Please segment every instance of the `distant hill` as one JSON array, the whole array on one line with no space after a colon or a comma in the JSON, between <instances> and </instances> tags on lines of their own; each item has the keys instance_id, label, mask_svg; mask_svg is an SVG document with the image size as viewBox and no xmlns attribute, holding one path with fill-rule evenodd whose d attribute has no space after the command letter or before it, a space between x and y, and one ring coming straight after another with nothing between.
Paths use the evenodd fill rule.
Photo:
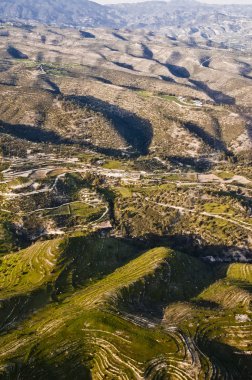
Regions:
<instances>
[{"instance_id":1,"label":"distant hill","mask_svg":"<svg viewBox=\"0 0 252 380\"><path fill-rule=\"evenodd\" d=\"M109 9L94 2L86 0L56 0L52 1L48 0L37 1L31 0L4 0L0 2L0 19L12 21L16 20L37 21L48 24L60 26L87 26L91 27L106 26L114 26L115 24L113 20L109 15Z\"/></svg>"},{"instance_id":2,"label":"distant hill","mask_svg":"<svg viewBox=\"0 0 252 380\"><path fill-rule=\"evenodd\" d=\"M30 22L35 21L58 26L89 27L117 27L148 28L157 29L170 26L183 27L194 25L204 26L208 27L209 23L216 22L220 24L226 21L230 22L229 28L235 28L239 29L241 26L241 17L245 21L252 18L252 5L208 5L192 0L172 0L168 2L162 1L154 1L139 3L129 3L104 6L88 0L56 0L52 1L48 0L37 1L33 0L2 0L0 4L0 19L4 21L10 21L25 20Z\"/></svg>"},{"instance_id":3,"label":"distant hill","mask_svg":"<svg viewBox=\"0 0 252 380\"><path fill-rule=\"evenodd\" d=\"M240 5L231 5L227 6L205 4L192 0L173 0L169 2L161 1L154 1L138 3L118 4L111 6L118 15L118 16L123 17L126 27L149 27L156 29L169 26L184 27L194 25L202 25L207 26L214 21L221 22L224 20L229 20L229 22L234 23L242 17L251 18L252 16L252 6Z\"/></svg>"}]
</instances>

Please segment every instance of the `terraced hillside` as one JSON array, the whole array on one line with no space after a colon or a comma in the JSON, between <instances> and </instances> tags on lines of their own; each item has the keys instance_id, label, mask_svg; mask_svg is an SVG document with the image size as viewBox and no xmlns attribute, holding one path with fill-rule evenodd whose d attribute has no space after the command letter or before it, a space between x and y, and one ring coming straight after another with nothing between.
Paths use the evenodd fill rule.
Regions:
<instances>
[{"instance_id":1,"label":"terraced hillside","mask_svg":"<svg viewBox=\"0 0 252 380\"><path fill-rule=\"evenodd\" d=\"M0 333L0 378L4 380L26 379L123 380L247 380L252 378L251 356L252 208L251 61L246 37L240 47L235 47L237 32L228 49L221 45L222 34L215 28L213 44L207 43L214 30L205 38L202 30L191 30L191 43L183 37L189 30L180 28L180 35L171 34L166 30L147 31L142 29L68 28L16 22L1 23L0 34Z\"/></svg>"},{"instance_id":2,"label":"terraced hillside","mask_svg":"<svg viewBox=\"0 0 252 380\"><path fill-rule=\"evenodd\" d=\"M15 270L27 271L27 279L22 287L11 280L11 267L4 271L8 292L4 291L3 296L10 301L14 297L20 297L30 280L38 290L46 287L47 296L40 305L31 304L31 295L24 297L23 316L15 309L8 316L8 322L1 327L6 332L1 339L1 370L3 378L68 378L69 374L75 378L114 378L151 379L157 376L188 379L201 378L245 378L250 375L249 362L250 327L249 296L248 290L251 285L251 268L242 264L233 264L227 269L223 267L214 268L186 255L161 247L142 253L141 245L135 245L115 239L100 240L83 237L75 237L61 243L61 258L58 264L60 269L55 271L50 257L50 247L59 245L59 241L44 244L38 243L26 251L17 254L23 262L22 267L16 266ZM241 287L240 295L234 303L231 297L234 287ZM73 260L66 261L71 253ZM93 254L88 251L91 243ZM1 313L8 307L7 301ZM25 267L27 258L30 265ZM7 263L8 255L3 263Z\"/></svg>"}]
</instances>

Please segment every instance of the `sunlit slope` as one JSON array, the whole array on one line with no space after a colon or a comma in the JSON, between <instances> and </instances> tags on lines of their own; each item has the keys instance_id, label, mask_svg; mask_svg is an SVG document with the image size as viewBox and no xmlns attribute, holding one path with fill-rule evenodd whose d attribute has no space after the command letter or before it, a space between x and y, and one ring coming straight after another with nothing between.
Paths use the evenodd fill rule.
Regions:
<instances>
[{"instance_id":1,"label":"sunlit slope","mask_svg":"<svg viewBox=\"0 0 252 380\"><path fill-rule=\"evenodd\" d=\"M5 35L0 35L0 50L3 58L0 63L0 84L1 88L0 101L0 132L6 135L1 145L6 150L6 139L12 139L12 145L17 145L19 154L34 143L48 142L54 145L73 145L109 155L152 155L159 156L163 159L178 159L177 155L193 159L211 155L216 156L218 160L223 156L244 154L251 149L251 141L249 129L249 119L251 103L249 56L226 49L207 48L207 52L202 46L185 46L184 42L177 40L176 45L167 37L127 31L116 33L112 30L100 29L91 33L94 38L86 38L77 30L49 28L39 24L31 30L25 28L6 25Z\"/></svg>"},{"instance_id":2,"label":"sunlit slope","mask_svg":"<svg viewBox=\"0 0 252 380\"><path fill-rule=\"evenodd\" d=\"M55 277L57 272L56 269L60 255L63 251L60 247L61 239L50 241L48 241L37 243L22 251L4 256L1 260L0 275L1 299L11 296L25 294L26 292L30 292L38 288L43 284L51 280Z\"/></svg>"},{"instance_id":3,"label":"sunlit slope","mask_svg":"<svg viewBox=\"0 0 252 380\"><path fill-rule=\"evenodd\" d=\"M1 328L5 329L15 325L15 323L33 310L43 306L48 302L57 301L72 293L80 284L92 282L112 271L118 266L124 264L139 251L139 248L133 246L115 239L99 240L95 238L78 237L80 238L71 238L57 239L35 243L28 248L15 253L11 253L3 257L0 266L0 295L2 302L0 313L1 319Z\"/></svg>"},{"instance_id":4,"label":"sunlit slope","mask_svg":"<svg viewBox=\"0 0 252 380\"><path fill-rule=\"evenodd\" d=\"M138 300L138 305L144 304L146 300L161 303L161 299L154 299L155 294L151 294L157 283L161 286L163 281L163 290L160 290L168 302L170 297L176 298L176 291L174 285L170 285L165 279L171 273L174 282L179 261L183 260L183 256L175 253L166 248L156 248L141 255L102 279L75 292L61 303L49 305L30 318L22 324L22 336L21 341L18 332L12 332L3 338L4 348L1 355L3 362L10 360L17 355L23 362L23 354L35 344L43 345L43 355L47 356L47 347L51 339L59 339L59 344L66 347L75 343L70 341L76 339L76 325L82 324L82 329L85 321L87 330L84 335L93 333L89 326L88 320L92 321L93 327L96 331L92 339L96 341L96 335L99 329L99 318L105 318L106 312L97 310L114 310L122 301L124 312L127 308L130 293L146 292L145 296ZM147 345L144 351L150 360L154 353L149 347L148 339L152 339L153 333L144 330L116 317L111 316L109 324L113 323L121 325L122 333L122 338L127 334L123 331L125 326L130 330L129 334L134 334L134 330L139 330L138 334L143 335L143 344ZM177 285L183 292L177 297L186 297L188 287L181 278ZM118 346L118 342L114 342L114 349L120 357L119 364L125 367L125 359ZM106 334L106 329L113 330L113 325L105 327L105 333L101 331L102 335ZM187 256L182 264L186 272ZM75 333L64 338L65 334L68 335L68 329ZM131 353L134 362L136 354L136 350ZM139 368L139 372L143 371L143 363ZM78 339L82 333L78 329ZM189 271L193 280L193 271ZM150 334L150 338L146 338L145 334ZM135 338L131 344L137 344ZM193 281L190 288L195 288ZM193 264L198 260L192 259ZM93 320L93 315L98 321ZM188 292L195 292L195 289ZM147 360L143 357L143 362Z\"/></svg>"},{"instance_id":5,"label":"sunlit slope","mask_svg":"<svg viewBox=\"0 0 252 380\"><path fill-rule=\"evenodd\" d=\"M23 379L66 379L70 376L76 379L214 379L246 379L249 373L249 364L250 317L248 291L251 287L251 267L247 264L232 264L215 272L211 266L189 256L164 247L155 248L142 253L141 245L117 239L99 239L95 237L72 237L61 242L57 240L39 243L14 255L20 255L16 265L18 273L28 272L25 276L31 280L20 281L19 289L27 294L34 285L33 280L38 278L37 285L51 279L53 297L33 309L34 313L26 313L22 321L13 319L6 334L1 337L0 359L2 379L18 378ZM61 268L54 279L48 276L48 252L54 252ZM8 273L9 294L16 287ZM227 305L227 300L230 295L229 291L238 298L234 303L235 297ZM246 302L238 302L241 298L240 292L246 292ZM26 263L29 257L34 264L31 268ZM41 273L45 273L44 280L40 280ZM4 256L5 263L10 256ZM21 265L23 257L25 269ZM236 360L239 351L240 361Z\"/></svg>"},{"instance_id":6,"label":"sunlit slope","mask_svg":"<svg viewBox=\"0 0 252 380\"><path fill-rule=\"evenodd\" d=\"M62 256L63 250L63 240L57 239L56 240L41 242L34 244L28 248L15 253L11 253L2 257L0 267L0 295L1 299L0 318L1 321L0 326L1 331L7 330L11 328L26 315L32 311L45 305L52 296L54 292L54 283L63 268Z\"/></svg>"},{"instance_id":7,"label":"sunlit slope","mask_svg":"<svg viewBox=\"0 0 252 380\"><path fill-rule=\"evenodd\" d=\"M237 307L243 308L248 311L250 310L252 298L251 296L252 282L252 264L247 264L236 263L230 265L227 270L226 277L223 278L214 283L208 288L199 295L199 299L208 301L213 302L220 305L224 308L233 308Z\"/></svg>"}]
</instances>

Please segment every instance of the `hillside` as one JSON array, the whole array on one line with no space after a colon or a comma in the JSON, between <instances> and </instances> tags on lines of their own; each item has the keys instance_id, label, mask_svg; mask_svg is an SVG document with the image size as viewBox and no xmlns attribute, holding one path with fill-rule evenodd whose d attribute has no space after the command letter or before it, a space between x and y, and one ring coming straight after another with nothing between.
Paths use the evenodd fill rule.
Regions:
<instances>
[{"instance_id":1,"label":"hillside","mask_svg":"<svg viewBox=\"0 0 252 380\"><path fill-rule=\"evenodd\" d=\"M86 0L77 1L57 0L53 2L46 0L39 2L32 0L2 0L0 6L0 19L4 21L33 23L40 22L59 27L77 27L81 28L94 27L128 28L135 29L144 29L154 31L162 30L172 40L182 39L192 46L199 44L206 44L206 46L217 46L228 50L230 46L238 50L251 49L249 37L251 28L252 10L252 5L211 5L203 4L197 1L162 1L110 5L105 6Z\"/></svg>"},{"instance_id":2,"label":"hillside","mask_svg":"<svg viewBox=\"0 0 252 380\"><path fill-rule=\"evenodd\" d=\"M250 78L243 74L241 62L249 61L249 54L225 52L225 65L222 61L223 52L213 48L208 50L209 64L201 65L206 53L204 48L187 48L182 41L176 47L164 37L146 36L141 32L115 31L110 29L86 30L86 33L93 33L94 38L86 38L77 30L50 28L40 25L30 31L5 24L9 36L1 37L0 46L2 56L1 67L0 140L3 159L3 170L1 188L2 203L1 252L26 244L43 236L72 232L77 228L96 228L102 223L112 223L118 233L129 236L145 237L149 234L188 235L200 246L212 245L225 246L222 252L249 257L251 248L250 233L251 143L250 119L251 103ZM149 215L145 225L139 219L140 215ZM112 199L103 192L106 187L113 193ZM148 210L148 198L153 201L152 210ZM212 249L208 249L205 256L212 256ZM194 218L199 211L203 220ZM20 58L16 52L26 56Z\"/></svg>"},{"instance_id":3,"label":"hillside","mask_svg":"<svg viewBox=\"0 0 252 380\"><path fill-rule=\"evenodd\" d=\"M168 375L175 379L177 375L187 379L204 376L209 380L216 371L218 376L236 379L249 377L249 358L240 352L248 349L249 342L247 317L249 297L245 290L239 290L240 294L235 303L231 302L230 295L241 280L245 287L251 287L251 276L244 265L232 265L222 279L214 281L216 274L206 265L197 260L165 248L155 248L144 253L121 241L110 238L99 250L100 240L80 237L61 244L61 256L70 259L69 255L74 255L74 260L62 263L62 268L58 275L46 260L41 259L34 269L33 264L37 263L36 256L42 254L41 247L37 244L26 252L19 254L20 258L30 257L31 269L27 268L28 275L45 272L50 268L52 276L39 285L38 291L44 292L44 299L40 301L39 309L34 314L34 292L22 298L22 315L15 308L2 325L2 330L6 332L2 339L0 353L2 365L1 372L3 378L12 378L16 376L20 378L68 378L70 373L74 378L99 379L106 377L141 379ZM9 303L15 294L17 306L21 299L15 289L15 285L8 285ZM227 331L227 324L232 318L232 328L228 328L228 334L212 337L217 327L223 331ZM2 315L7 312L8 304L7 299L1 310ZM91 242L95 256L91 255L86 249ZM197 320L197 329L188 329L193 320ZM104 255L108 254L107 249L112 260L111 264L105 261ZM159 312L164 309L164 316L161 320ZM86 264L89 263L91 271L86 272ZM235 335L237 327L243 334ZM77 256L74 252L83 245ZM211 352L212 346L215 347L213 356ZM10 275L6 271L5 278ZM176 311L171 314L169 310ZM236 361L237 354L240 359Z\"/></svg>"},{"instance_id":4,"label":"hillside","mask_svg":"<svg viewBox=\"0 0 252 380\"><path fill-rule=\"evenodd\" d=\"M86 1L48 1L40 2L5 0L0 3L2 15L0 34L0 362L0 378L4 380L70 380L247 380L252 378L251 366L252 206L252 141L251 118L252 103L251 80L250 7L228 7L206 6L194 1L186 9L184 1L126 4L107 7Z\"/></svg>"},{"instance_id":5,"label":"hillside","mask_svg":"<svg viewBox=\"0 0 252 380\"><path fill-rule=\"evenodd\" d=\"M74 0L70 3L66 0L47 1L37 2L33 0L3 0L0 5L0 16L2 20L18 21L22 20L33 21L37 21L49 24L61 26L63 25L74 26L87 26L91 27L104 26L115 26L106 9L106 8L94 2L86 0Z\"/></svg>"}]
</instances>

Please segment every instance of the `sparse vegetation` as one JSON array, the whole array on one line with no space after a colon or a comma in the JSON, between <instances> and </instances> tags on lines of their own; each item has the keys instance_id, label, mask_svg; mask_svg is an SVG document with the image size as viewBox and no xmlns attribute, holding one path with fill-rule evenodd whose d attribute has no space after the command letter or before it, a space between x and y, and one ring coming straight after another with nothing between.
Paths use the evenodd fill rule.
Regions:
<instances>
[{"instance_id":1,"label":"sparse vegetation","mask_svg":"<svg viewBox=\"0 0 252 380\"><path fill-rule=\"evenodd\" d=\"M102 5L97 7L99 31L87 26L94 15L85 15L96 4L85 4L79 16L78 28L68 28L61 17L64 27L11 22L0 27L0 215L0 379L152 380L157 379L196 380L248 380L251 376L251 321L252 181L250 117L250 68L247 55L248 37L243 35L242 45L232 47L240 34L237 15L223 27L198 22L200 10L193 17L196 27L179 27L166 25L164 32L148 32L145 25L154 25L165 13L155 15L154 8L167 6L155 3L147 18L145 4L137 18L140 29L136 34L132 27L114 30L101 28ZM233 30L228 50L219 41L229 28ZM68 3L69 17L74 15L75 4ZM185 8L189 19L192 6ZM110 13L106 25L114 21ZM143 14L148 23L140 24ZM243 29L249 20L247 11ZM79 27L85 19L85 30Z\"/></svg>"}]
</instances>

